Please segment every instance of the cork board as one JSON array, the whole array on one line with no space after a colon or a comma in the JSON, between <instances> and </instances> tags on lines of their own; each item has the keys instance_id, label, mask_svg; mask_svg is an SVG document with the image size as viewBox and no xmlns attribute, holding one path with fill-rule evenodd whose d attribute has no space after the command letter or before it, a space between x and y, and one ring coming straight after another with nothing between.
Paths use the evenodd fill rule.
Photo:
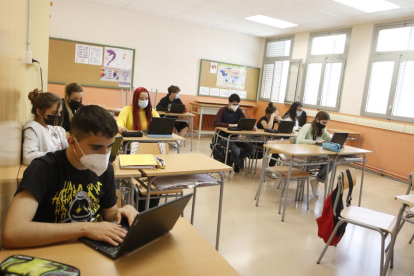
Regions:
<instances>
[{"instance_id":1,"label":"cork board","mask_svg":"<svg viewBox=\"0 0 414 276\"><path fill-rule=\"evenodd\" d=\"M259 83L260 69L254 67L239 65L216 61L202 59L200 63L199 83L198 88L198 95L203 96L221 98L227 98L233 93L239 94L242 100L255 101L257 100L257 95ZM220 82L218 74L220 74L220 68L224 67L229 67L233 68L238 69L245 72L244 85L239 87L240 88L225 87L218 85ZM214 69L214 64L216 64L216 73L212 68L212 64ZM219 95L216 94L219 89ZM207 87L209 95L207 94ZM243 94L246 97L242 97ZM224 91L221 90L228 90Z\"/></svg>"},{"instance_id":2,"label":"cork board","mask_svg":"<svg viewBox=\"0 0 414 276\"><path fill-rule=\"evenodd\" d=\"M125 87L120 87L118 81L104 81L100 79L101 72L101 68L107 68L103 65L98 65L75 63L76 44L79 44L93 46L115 48L121 50L129 50L133 51L131 78L131 87L133 87L134 66L135 54L135 49L128 48L108 45L62 39L50 37L49 40L49 55L48 82L54 84L64 84L72 82L76 82L83 86L87 86L103 88L118 89L128 89ZM119 69L116 67L110 67L108 68Z\"/></svg>"}]
</instances>

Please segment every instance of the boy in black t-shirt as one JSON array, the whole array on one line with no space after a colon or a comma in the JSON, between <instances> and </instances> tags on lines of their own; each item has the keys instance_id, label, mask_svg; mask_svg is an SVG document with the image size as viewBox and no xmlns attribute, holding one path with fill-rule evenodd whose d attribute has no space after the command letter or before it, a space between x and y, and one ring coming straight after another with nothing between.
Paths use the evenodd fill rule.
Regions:
<instances>
[{"instance_id":1,"label":"boy in black t-shirt","mask_svg":"<svg viewBox=\"0 0 414 276\"><path fill-rule=\"evenodd\" d=\"M40 246L79 238L84 236L92 239L104 241L116 246L121 243L126 233L119 225L122 217L127 217L130 225L138 213L133 206L128 205L118 209L116 205L117 199L115 191L114 174L112 166L108 162L111 149L118 131L117 125L113 117L103 108L96 106L84 106L74 116L71 123L71 135L68 139L69 147L65 150L49 153L42 157L35 159L26 170L7 214L2 238L3 246L11 248ZM116 220L117 224L107 222Z\"/></svg>"}]
</instances>

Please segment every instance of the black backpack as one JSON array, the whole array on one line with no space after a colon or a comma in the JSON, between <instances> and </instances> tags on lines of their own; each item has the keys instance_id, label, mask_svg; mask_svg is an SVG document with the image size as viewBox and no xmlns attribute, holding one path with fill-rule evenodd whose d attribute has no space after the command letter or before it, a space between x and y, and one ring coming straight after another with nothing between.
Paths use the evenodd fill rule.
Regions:
<instances>
[{"instance_id":1,"label":"black backpack","mask_svg":"<svg viewBox=\"0 0 414 276\"><path fill-rule=\"evenodd\" d=\"M214 146L215 142L214 144L214 142L210 144L210 148L213 149L213 146L214 148L213 153L213 158L218 161L224 163L225 161L225 149L226 147L222 145L224 141L220 141L222 142L217 143L215 147ZM232 166L233 164L233 160L232 156L231 151L228 151L227 160L227 164L228 166Z\"/></svg>"}]
</instances>

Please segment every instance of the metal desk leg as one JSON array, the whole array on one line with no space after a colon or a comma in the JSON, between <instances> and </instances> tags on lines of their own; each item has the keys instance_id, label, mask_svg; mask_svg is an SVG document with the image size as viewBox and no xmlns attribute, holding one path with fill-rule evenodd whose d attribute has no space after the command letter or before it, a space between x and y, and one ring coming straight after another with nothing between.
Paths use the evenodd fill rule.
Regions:
<instances>
[{"instance_id":1,"label":"metal desk leg","mask_svg":"<svg viewBox=\"0 0 414 276\"><path fill-rule=\"evenodd\" d=\"M190 117L190 123L191 135L190 150L191 152L193 148L193 133L194 135L193 130L194 132L193 125L193 117Z\"/></svg>"},{"instance_id":2,"label":"metal desk leg","mask_svg":"<svg viewBox=\"0 0 414 276\"><path fill-rule=\"evenodd\" d=\"M266 172L266 170L268 162L268 158L267 154L268 152L268 148L265 148L264 157L263 155L262 172L260 182L256 195L255 200L256 198L256 206L258 206L259 199L263 182L265 182Z\"/></svg>"},{"instance_id":3,"label":"metal desk leg","mask_svg":"<svg viewBox=\"0 0 414 276\"><path fill-rule=\"evenodd\" d=\"M329 157L328 155L327 170L325 180L324 198L324 200L326 199L328 190L328 185L327 185L330 180L328 176L329 176L329 172L330 162Z\"/></svg>"},{"instance_id":4,"label":"metal desk leg","mask_svg":"<svg viewBox=\"0 0 414 276\"><path fill-rule=\"evenodd\" d=\"M293 155L289 164L289 168L287 181L286 188L285 201L283 210L282 219L281 221L284 222L285 213L287 201L288 200L288 196L289 186L291 178L291 171L292 169ZM282 192L283 194L283 189Z\"/></svg>"},{"instance_id":5,"label":"metal desk leg","mask_svg":"<svg viewBox=\"0 0 414 276\"><path fill-rule=\"evenodd\" d=\"M181 145L178 140L174 141L176 142L177 148L177 154L180 154L180 145Z\"/></svg>"},{"instance_id":6,"label":"metal desk leg","mask_svg":"<svg viewBox=\"0 0 414 276\"><path fill-rule=\"evenodd\" d=\"M363 188L364 175L365 171L366 160L366 156L365 154L361 154L363 155L363 163L361 177L360 191L358 207L362 206L361 205L362 194Z\"/></svg>"},{"instance_id":7,"label":"metal desk leg","mask_svg":"<svg viewBox=\"0 0 414 276\"><path fill-rule=\"evenodd\" d=\"M199 123L198 136L198 140L200 140L201 132L202 123L203 107L200 107L199 118Z\"/></svg>"},{"instance_id":8,"label":"metal desk leg","mask_svg":"<svg viewBox=\"0 0 414 276\"><path fill-rule=\"evenodd\" d=\"M217 229L216 240L216 249L218 252L219 248L220 231L221 227L221 220L222 210L223 200L224 182L224 173L222 172L220 172L221 181L220 192L219 204L218 217Z\"/></svg>"},{"instance_id":9,"label":"metal desk leg","mask_svg":"<svg viewBox=\"0 0 414 276\"><path fill-rule=\"evenodd\" d=\"M192 208L191 219L191 223L193 226L194 219L195 207L196 197L197 187L194 188L193 197Z\"/></svg>"}]
</instances>

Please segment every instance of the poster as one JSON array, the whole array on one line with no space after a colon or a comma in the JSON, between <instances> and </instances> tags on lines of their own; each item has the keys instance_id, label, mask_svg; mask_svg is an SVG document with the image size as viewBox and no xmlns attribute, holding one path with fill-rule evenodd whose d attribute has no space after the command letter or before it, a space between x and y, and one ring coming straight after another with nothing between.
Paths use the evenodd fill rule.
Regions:
<instances>
[{"instance_id":1,"label":"poster","mask_svg":"<svg viewBox=\"0 0 414 276\"><path fill-rule=\"evenodd\" d=\"M210 91L210 95L213 96L219 96L220 95L219 90L221 89L217 88L211 88Z\"/></svg>"},{"instance_id":2,"label":"poster","mask_svg":"<svg viewBox=\"0 0 414 276\"><path fill-rule=\"evenodd\" d=\"M211 62L210 67L210 73L215 74L217 74L217 63L215 62Z\"/></svg>"},{"instance_id":3,"label":"poster","mask_svg":"<svg viewBox=\"0 0 414 276\"><path fill-rule=\"evenodd\" d=\"M119 70L117 69L105 68L101 68L100 73L100 79L101 81L105 81L118 82L119 78Z\"/></svg>"},{"instance_id":4,"label":"poster","mask_svg":"<svg viewBox=\"0 0 414 276\"><path fill-rule=\"evenodd\" d=\"M77 44L76 43L75 50L75 63L89 64L88 57L89 59L89 45Z\"/></svg>"},{"instance_id":5,"label":"poster","mask_svg":"<svg viewBox=\"0 0 414 276\"><path fill-rule=\"evenodd\" d=\"M200 89L199 94L202 95L208 95L211 93L209 92L210 88L208 87L200 87Z\"/></svg>"},{"instance_id":6,"label":"poster","mask_svg":"<svg viewBox=\"0 0 414 276\"><path fill-rule=\"evenodd\" d=\"M241 99L246 99L247 97L247 91L238 91L241 93L239 94Z\"/></svg>"},{"instance_id":7,"label":"poster","mask_svg":"<svg viewBox=\"0 0 414 276\"><path fill-rule=\"evenodd\" d=\"M90 46L89 53L89 64L92 65L97 65L102 66L103 56L103 47L95 46Z\"/></svg>"},{"instance_id":8,"label":"poster","mask_svg":"<svg viewBox=\"0 0 414 276\"><path fill-rule=\"evenodd\" d=\"M110 47L105 47L104 56L104 67L119 68L119 69L132 70L133 58L133 50L122 49L118 48Z\"/></svg>"},{"instance_id":9,"label":"poster","mask_svg":"<svg viewBox=\"0 0 414 276\"><path fill-rule=\"evenodd\" d=\"M229 90L225 89L220 89L220 96L223 97L229 97Z\"/></svg>"},{"instance_id":10,"label":"poster","mask_svg":"<svg viewBox=\"0 0 414 276\"><path fill-rule=\"evenodd\" d=\"M218 68L216 86L219 87L227 88L231 89L242 90L245 88L245 83L247 70L246 67L224 64L218 64Z\"/></svg>"},{"instance_id":11,"label":"poster","mask_svg":"<svg viewBox=\"0 0 414 276\"><path fill-rule=\"evenodd\" d=\"M119 87L131 87L132 71L130 70L119 70Z\"/></svg>"}]
</instances>

